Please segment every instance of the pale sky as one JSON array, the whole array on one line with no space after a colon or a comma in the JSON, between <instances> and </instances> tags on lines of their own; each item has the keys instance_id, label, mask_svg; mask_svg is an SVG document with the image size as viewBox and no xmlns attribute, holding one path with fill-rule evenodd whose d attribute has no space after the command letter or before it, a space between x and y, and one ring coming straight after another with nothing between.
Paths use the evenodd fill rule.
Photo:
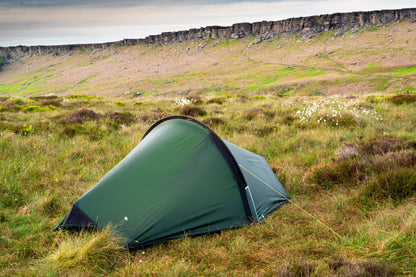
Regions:
<instances>
[{"instance_id":1,"label":"pale sky","mask_svg":"<svg viewBox=\"0 0 416 277\"><path fill-rule=\"evenodd\" d=\"M155 35L163 32L185 30L215 25L226 26L241 22L272 21L295 17L325 14L338 12L367 11L385 9L396 9L416 7L416 0L353 0L349 1L331 0L278 0L248 1L198 0L194 1L186 0L181 1L155 0L146 1L142 0L35 0L0 0L0 46L69 44L107 42L120 40L126 38L143 38L149 35Z\"/></svg>"}]
</instances>

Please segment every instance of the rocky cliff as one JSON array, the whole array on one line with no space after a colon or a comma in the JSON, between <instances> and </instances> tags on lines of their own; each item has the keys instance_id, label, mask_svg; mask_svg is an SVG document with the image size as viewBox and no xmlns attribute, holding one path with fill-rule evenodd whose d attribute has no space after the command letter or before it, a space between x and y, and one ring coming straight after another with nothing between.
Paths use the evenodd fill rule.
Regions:
<instances>
[{"instance_id":1,"label":"rocky cliff","mask_svg":"<svg viewBox=\"0 0 416 277\"><path fill-rule=\"evenodd\" d=\"M218 26L210 26L197 29L192 29L185 31L167 32L157 35L151 35L143 39L125 39L120 41L95 44L80 44L48 46L24 46L0 47L0 54L4 56L10 53L49 54L55 52L63 52L82 49L98 49L129 45L134 45L142 43L147 44L163 45L167 44L185 42L193 40L218 39L239 39L251 36L262 36L275 37L285 34L290 34L308 36L331 30L345 30L374 25L380 25L398 21L407 20L416 18L416 8L410 8L408 9L372 11L328 14L316 16L292 18L278 21L266 21L251 23L239 23L228 27Z\"/></svg>"}]
</instances>

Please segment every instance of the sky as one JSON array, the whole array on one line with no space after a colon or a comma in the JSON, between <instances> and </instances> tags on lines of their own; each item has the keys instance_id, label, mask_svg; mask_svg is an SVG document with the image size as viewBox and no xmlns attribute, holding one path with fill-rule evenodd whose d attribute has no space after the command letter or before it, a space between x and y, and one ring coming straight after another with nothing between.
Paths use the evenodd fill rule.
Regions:
<instances>
[{"instance_id":1,"label":"sky","mask_svg":"<svg viewBox=\"0 0 416 277\"><path fill-rule=\"evenodd\" d=\"M264 0L260 1L186 0L177 1L161 0L64 0L0 0L0 46L33 45L45 45L91 43L118 41L127 38L143 38L149 35L155 35L163 32L185 30L215 25L226 26L243 22L272 21L295 17L343 12L409 8L416 7L416 0L349 0L345 1L335 0Z\"/></svg>"}]
</instances>

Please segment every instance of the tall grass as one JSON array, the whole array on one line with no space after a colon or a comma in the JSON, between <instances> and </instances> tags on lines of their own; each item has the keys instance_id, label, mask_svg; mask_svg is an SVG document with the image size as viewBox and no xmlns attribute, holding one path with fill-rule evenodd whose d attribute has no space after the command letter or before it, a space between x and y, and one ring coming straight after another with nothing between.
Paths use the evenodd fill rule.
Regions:
<instances>
[{"instance_id":1,"label":"tall grass","mask_svg":"<svg viewBox=\"0 0 416 277\"><path fill-rule=\"evenodd\" d=\"M134 98L100 99L79 97L54 99L60 109L28 112L14 109L2 110L0 120L0 227L0 275L53 275L178 276L220 275L231 276L390 276L398 274L415 274L415 191L414 187L415 155L415 134L407 123L414 122L415 105L398 105L388 102L375 103L371 100L321 97L247 97L212 95L183 98L172 96L145 96L138 105ZM196 118L208 124L223 138L249 150L264 156L297 205L284 205L262 224L195 238L187 237L137 251L127 252L111 229L91 232L51 232L52 228L66 213L74 201L92 186L125 156L139 142L141 137L153 122L164 116L191 112ZM41 107L44 100L20 98L21 104L28 103ZM315 219L318 219L342 236L338 239ZM23 125L32 126L30 133L21 131ZM313 217L304 213L298 207L308 211ZM125 105L114 105L121 100Z\"/></svg>"}]
</instances>

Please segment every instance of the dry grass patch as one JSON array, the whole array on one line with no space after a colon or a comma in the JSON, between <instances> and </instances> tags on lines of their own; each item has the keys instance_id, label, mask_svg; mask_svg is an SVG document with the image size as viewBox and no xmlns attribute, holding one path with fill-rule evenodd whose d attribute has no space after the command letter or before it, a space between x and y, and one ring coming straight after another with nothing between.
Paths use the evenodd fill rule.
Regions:
<instances>
[{"instance_id":1,"label":"dry grass patch","mask_svg":"<svg viewBox=\"0 0 416 277\"><path fill-rule=\"evenodd\" d=\"M56 249L46 257L46 265L51 273L62 276L67 275L95 276L98 274L107 274L112 271L115 267L127 262L129 256L127 250L122 246L122 242L114 233L109 226L101 231L91 232L85 231L79 234L68 234L65 239L61 239Z\"/></svg>"}]
</instances>

